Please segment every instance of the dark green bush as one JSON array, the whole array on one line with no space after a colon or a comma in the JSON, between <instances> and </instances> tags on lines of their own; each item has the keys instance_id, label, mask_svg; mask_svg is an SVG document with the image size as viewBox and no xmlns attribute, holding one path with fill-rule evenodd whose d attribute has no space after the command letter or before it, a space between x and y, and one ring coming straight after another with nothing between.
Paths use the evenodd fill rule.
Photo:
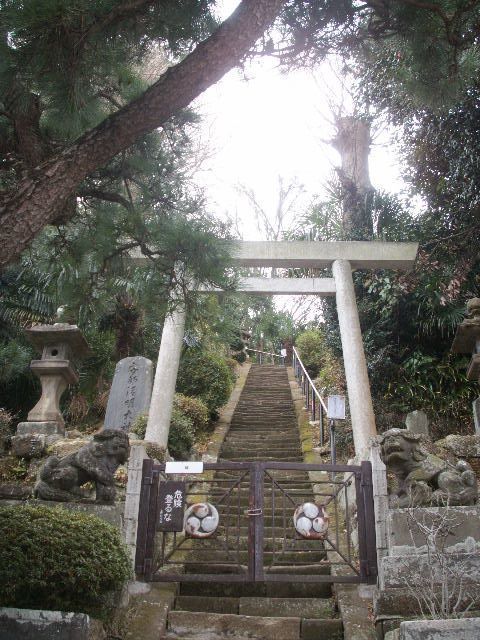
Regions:
<instances>
[{"instance_id":1,"label":"dark green bush","mask_svg":"<svg viewBox=\"0 0 480 640\"><path fill-rule=\"evenodd\" d=\"M219 355L195 349L188 349L183 355L180 366L177 382L177 391L186 395L200 398L207 406L213 417L217 410L227 402L234 382L234 374L226 359Z\"/></svg>"},{"instance_id":2,"label":"dark green bush","mask_svg":"<svg viewBox=\"0 0 480 640\"><path fill-rule=\"evenodd\" d=\"M322 366L322 361L325 349L325 341L323 335L319 330L312 329L304 332L296 338L295 345L302 361L307 371L312 378L317 376Z\"/></svg>"},{"instance_id":3,"label":"dark green bush","mask_svg":"<svg viewBox=\"0 0 480 640\"><path fill-rule=\"evenodd\" d=\"M187 460L194 443L194 431L191 419L182 413L178 408L174 407L172 413L168 443L168 449L170 454L177 460Z\"/></svg>"},{"instance_id":4,"label":"dark green bush","mask_svg":"<svg viewBox=\"0 0 480 640\"><path fill-rule=\"evenodd\" d=\"M84 612L99 616L103 615L102 597L110 591L118 590L130 576L130 561L117 529L93 515L69 511L59 508L27 505L18 507L0 507L0 606Z\"/></svg>"},{"instance_id":5,"label":"dark green bush","mask_svg":"<svg viewBox=\"0 0 480 640\"><path fill-rule=\"evenodd\" d=\"M190 397L177 393L174 399L174 406L177 408L186 416L191 420L194 433L196 435L207 430L210 424L209 415L209 410L203 401L199 398Z\"/></svg>"},{"instance_id":6,"label":"dark green bush","mask_svg":"<svg viewBox=\"0 0 480 640\"><path fill-rule=\"evenodd\" d=\"M14 416L10 412L3 408L0 408L0 452L3 444L14 432Z\"/></svg>"}]
</instances>

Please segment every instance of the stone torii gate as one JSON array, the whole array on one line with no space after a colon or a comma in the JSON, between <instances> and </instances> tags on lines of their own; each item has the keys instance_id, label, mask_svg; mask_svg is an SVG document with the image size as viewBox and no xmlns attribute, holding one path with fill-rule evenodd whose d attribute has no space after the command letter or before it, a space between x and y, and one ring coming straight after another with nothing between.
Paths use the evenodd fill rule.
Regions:
<instances>
[{"instance_id":1,"label":"stone torii gate","mask_svg":"<svg viewBox=\"0 0 480 640\"><path fill-rule=\"evenodd\" d=\"M370 242L262 241L232 242L232 253L234 264L241 267L312 268L332 268L333 278L244 278L235 292L275 295L306 295L335 296L340 330L355 450L357 455L366 449L370 437L377 434L352 276L352 269L411 269L415 261L418 243ZM145 439L166 448L185 325L185 310L181 306L166 317L161 340ZM204 293L213 291L202 289Z\"/></svg>"}]
</instances>

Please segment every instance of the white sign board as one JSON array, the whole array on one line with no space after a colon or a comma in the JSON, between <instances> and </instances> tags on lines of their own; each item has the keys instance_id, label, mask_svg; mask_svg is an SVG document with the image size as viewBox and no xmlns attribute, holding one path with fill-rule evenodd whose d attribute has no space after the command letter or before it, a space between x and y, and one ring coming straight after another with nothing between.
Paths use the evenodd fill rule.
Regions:
<instances>
[{"instance_id":1,"label":"white sign board","mask_svg":"<svg viewBox=\"0 0 480 640\"><path fill-rule=\"evenodd\" d=\"M170 461L165 463L165 474L198 474L203 473L203 469L204 463L201 461Z\"/></svg>"},{"instance_id":2,"label":"white sign board","mask_svg":"<svg viewBox=\"0 0 480 640\"><path fill-rule=\"evenodd\" d=\"M332 395L328 396L327 405L327 417L330 419L345 420L345 396L336 395Z\"/></svg>"}]
</instances>

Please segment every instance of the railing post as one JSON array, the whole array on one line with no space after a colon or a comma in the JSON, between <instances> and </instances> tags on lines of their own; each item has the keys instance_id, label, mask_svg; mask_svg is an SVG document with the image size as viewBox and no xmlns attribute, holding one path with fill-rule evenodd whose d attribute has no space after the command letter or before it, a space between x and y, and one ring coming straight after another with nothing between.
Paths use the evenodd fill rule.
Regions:
<instances>
[{"instance_id":1,"label":"railing post","mask_svg":"<svg viewBox=\"0 0 480 640\"><path fill-rule=\"evenodd\" d=\"M320 439L320 446L324 447L324 438L323 419L323 407L320 403L320 414L319 419Z\"/></svg>"},{"instance_id":2,"label":"railing post","mask_svg":"<svg viewBox=\"0 0 480 640\"><path fill-rule=\"evenodd\" d=\"M335 431L335 425L334 420L330 420L330 444L331 458L332 464L336 465L336 452Z\"/></svg>"}]
</instances>

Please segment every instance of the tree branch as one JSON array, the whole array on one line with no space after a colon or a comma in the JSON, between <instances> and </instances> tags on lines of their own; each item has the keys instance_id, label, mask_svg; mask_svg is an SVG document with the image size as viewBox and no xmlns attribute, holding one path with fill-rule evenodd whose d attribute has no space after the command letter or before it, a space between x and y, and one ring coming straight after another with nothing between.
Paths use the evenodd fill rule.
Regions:
<instances>
[{"instance_id":1,"label":"tree branch","mask_svg":"<svg viewBox=\"0 0 480 640\"><path fill-rule=\"evenodd\" d=\"M107 14L92 24L82 36L78 43L79 44L93 33L96 33L129 15L137 13L139 10L159 1L157 0L128 0L113 8L108 14Z\"/></svg>"},{"instance_id":2,"label":"tree branch","mask_svg":"<svg viewBox=\"0 0 480 640\"><path fill-rule=\"evenodd\" d=\"M59 215L68 200L76 191L79 184L93 171L107 164L116 154L132 145L139 137L159 127L239 63L274 19L285 0L243 0L233 14L206 40L201 43L181 62L168 70L141 96L113 114L66 149L33 169L27 176L16 185L15 193L0 198L0 270L17 259L42 229Z\"/></svg>"},{"instance_id":3,"label":"tree branch","mask_svg":"<svg viewBox=\"0 0 480 640\"><path fill-rule=\"evenodd\" d=\"M114 203L118 203L128 210L133 212L133 204L128 200L119 194L117 193L109 192L98 189L82 189L76 194L80 197L85 198L95 198Z\"/></svg>"}]
</instances>

